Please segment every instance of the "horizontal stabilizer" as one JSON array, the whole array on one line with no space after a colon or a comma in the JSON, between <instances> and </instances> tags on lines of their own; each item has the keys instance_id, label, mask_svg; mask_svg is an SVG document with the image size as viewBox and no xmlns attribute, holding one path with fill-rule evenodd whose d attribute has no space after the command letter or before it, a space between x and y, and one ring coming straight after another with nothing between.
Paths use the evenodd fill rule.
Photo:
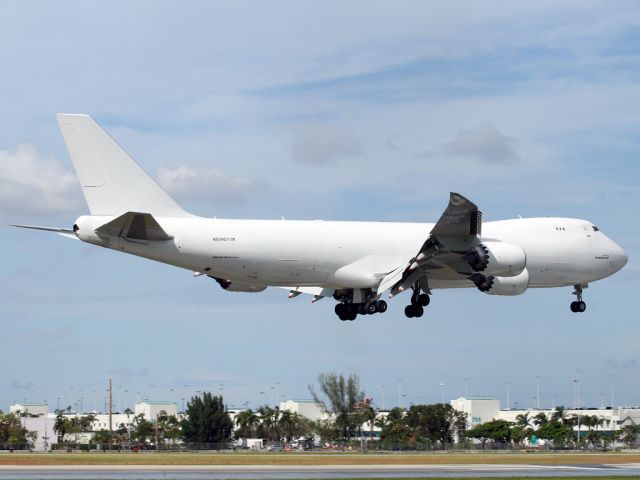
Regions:
<instances>
[{"instance_id":1,"label":"horizontal stabilizer","mask_svg":"<svg viewBox=\"0 0 640 480\"><path fill-rule=\"evenodd\" d=\"M128 212L97 228L96 233L104 235L126 238L131 240L152 241L164 241L174 238L166 233L151 214L147 213Z\"/></svg>"},{"instance_id":2,"label":"horizontal stabilizer","mask_svg":"<svg viewBox=\"0 0 640 480\"><path fill-rule=\"evenodd\" d=\"M46 227L25 225L11 224L10 226L21 228L31 229L38 230L53 232L66 237L74 239L78 239L73 230L69 229L62 228Z\"/></svg>"}]
</instances>

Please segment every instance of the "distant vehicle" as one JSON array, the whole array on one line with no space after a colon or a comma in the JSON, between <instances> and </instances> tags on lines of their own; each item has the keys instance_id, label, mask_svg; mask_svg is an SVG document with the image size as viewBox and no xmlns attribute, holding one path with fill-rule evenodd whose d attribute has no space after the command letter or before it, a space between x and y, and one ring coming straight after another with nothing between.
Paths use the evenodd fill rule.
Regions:
<instances>
[{"instance_id":1,"label":"distant vehicle","mask_svg":"<svg viewBox=\"0 0 640 480\"><path fill-rule=\"evenodd\" d=\"M284 451L284 445L274 444L272 445L267 446L267 451L274 452L280 452Z\"/></svg>"},{"instance_id":2,"label":"distant vehicle","mask_svg":"<svg viewBox=\"0 0 640 480\"><path fill-rule=\"evenodd\" d=\"M193 271L195 276L210 276L226 291L259 292L270 286L288 289L290 299L303 293L314 295L314 301L327 297L337 300L334 310L340 320L355 320L357 316L386 312L388 303L380 298L386 290L392 298L406 290L412 293L404 314L409 318L422 316L434 289L475 288L483 293L510 296L523 294L528 288L540 288L573 286L576 299L569 305L572 312L584 312L583 290L589 283L611 276L627 263L627 253L590 221L568 218L523 218L482 223L482 213L474 203L458 193L451 193L448 206L436 223L349 222L326 221L245 220L198 217L185 211L88 115L59 114L57 118L91 214L80 216L71 229L18 225L14 226L50 231L99 246L150 259ZM428 181L408 178L405 187L428 188ZM620 205L621 211L631 206Z\"/></svg>"}]
</instances>

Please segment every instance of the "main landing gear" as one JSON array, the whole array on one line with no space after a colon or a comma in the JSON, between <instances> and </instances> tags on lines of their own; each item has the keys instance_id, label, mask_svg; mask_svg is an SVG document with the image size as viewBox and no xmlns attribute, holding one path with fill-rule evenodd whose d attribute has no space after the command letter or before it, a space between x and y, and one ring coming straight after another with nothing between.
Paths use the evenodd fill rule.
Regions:
<instances>
[{"instance_id":1,"label":"main landing gear","mask_svg":"<svg viewBox=\"0 0 640 480\"><path fill-rule=\"evenodd\" d=\"M408 318L421 317L424 313L424 307L428 306L430 302L430 296L426 293L420 293L420 288L421 287L417 286L413 288L413 293L411 297L411 304L405 307L405 314Z\"/></svg>"},{"instance_id":2,"label":"main landing gear","mask_svg":"<svg viewBox=\"0 0 640 480\"><path fill-rule=\"evenodd\" d=\"M335 307L335 314L343 321L351 321L355 320L358 314L363 315L371 315L377 313L384 313L387 309L387 303L383 300L374 300L360 303L338 303Z\"/></svg>"},{"instance_id":3,"label":"main landing gear","mask_svg":"<svg viewBox=\"0 0 640 480\"><path fill-rule=\"evenodd\" d=\"M583 286L581 285L574 285L575 289L573 294L576 295L577 301L571 302L570 307L571 311L575 313L583 313L586 309L586 303L582 300Z\"/></svg>"}]
</instances>

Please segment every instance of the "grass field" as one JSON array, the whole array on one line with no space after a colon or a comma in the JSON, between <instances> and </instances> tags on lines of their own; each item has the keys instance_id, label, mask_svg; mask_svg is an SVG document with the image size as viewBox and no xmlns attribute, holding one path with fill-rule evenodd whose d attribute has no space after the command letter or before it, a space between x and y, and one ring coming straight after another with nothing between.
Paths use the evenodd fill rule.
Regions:
<instances>
[{"instance_id":1,"label":"grass field","mask_svg":"<svg viewBox=\"0 0 640 480\"><path fill-rule=\"evenodd\" d=\"M170 465L401 465L482 464L524 464L553 465L564 464L575 465L640 463L640 453L483 453L410 453L400 454L308 453L304 454L286 453L257 454L251 453L154 453L30 453L0 453L0 465L147 465L151 466Z\"/></svg>"}]
</instances>

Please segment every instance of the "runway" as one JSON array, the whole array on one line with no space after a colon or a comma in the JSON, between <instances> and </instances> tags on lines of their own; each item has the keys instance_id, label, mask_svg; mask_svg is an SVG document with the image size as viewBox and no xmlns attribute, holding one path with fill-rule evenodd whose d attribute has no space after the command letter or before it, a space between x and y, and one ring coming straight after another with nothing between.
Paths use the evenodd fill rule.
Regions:
<instances>
[{"instance_id":1,"label":"runway","mask_svg":"<svg viewBox=\"0 0 640 480\"><path fill-rule=\"evenodd\" d=\"M308 479L383 478L400 478L433 477L442 478L465 477L526 477L537 476L554 477L579 476L583 477L606 476L640 476L640 464L552 465L499 465L477 464L475 465L390 465L300 466L212 466L208 465L196 466L128 466L124 465L112 466L0 466L0 480L151 480L256 479L281 479L285 480Z\"/></svg>"}]
</instances>

